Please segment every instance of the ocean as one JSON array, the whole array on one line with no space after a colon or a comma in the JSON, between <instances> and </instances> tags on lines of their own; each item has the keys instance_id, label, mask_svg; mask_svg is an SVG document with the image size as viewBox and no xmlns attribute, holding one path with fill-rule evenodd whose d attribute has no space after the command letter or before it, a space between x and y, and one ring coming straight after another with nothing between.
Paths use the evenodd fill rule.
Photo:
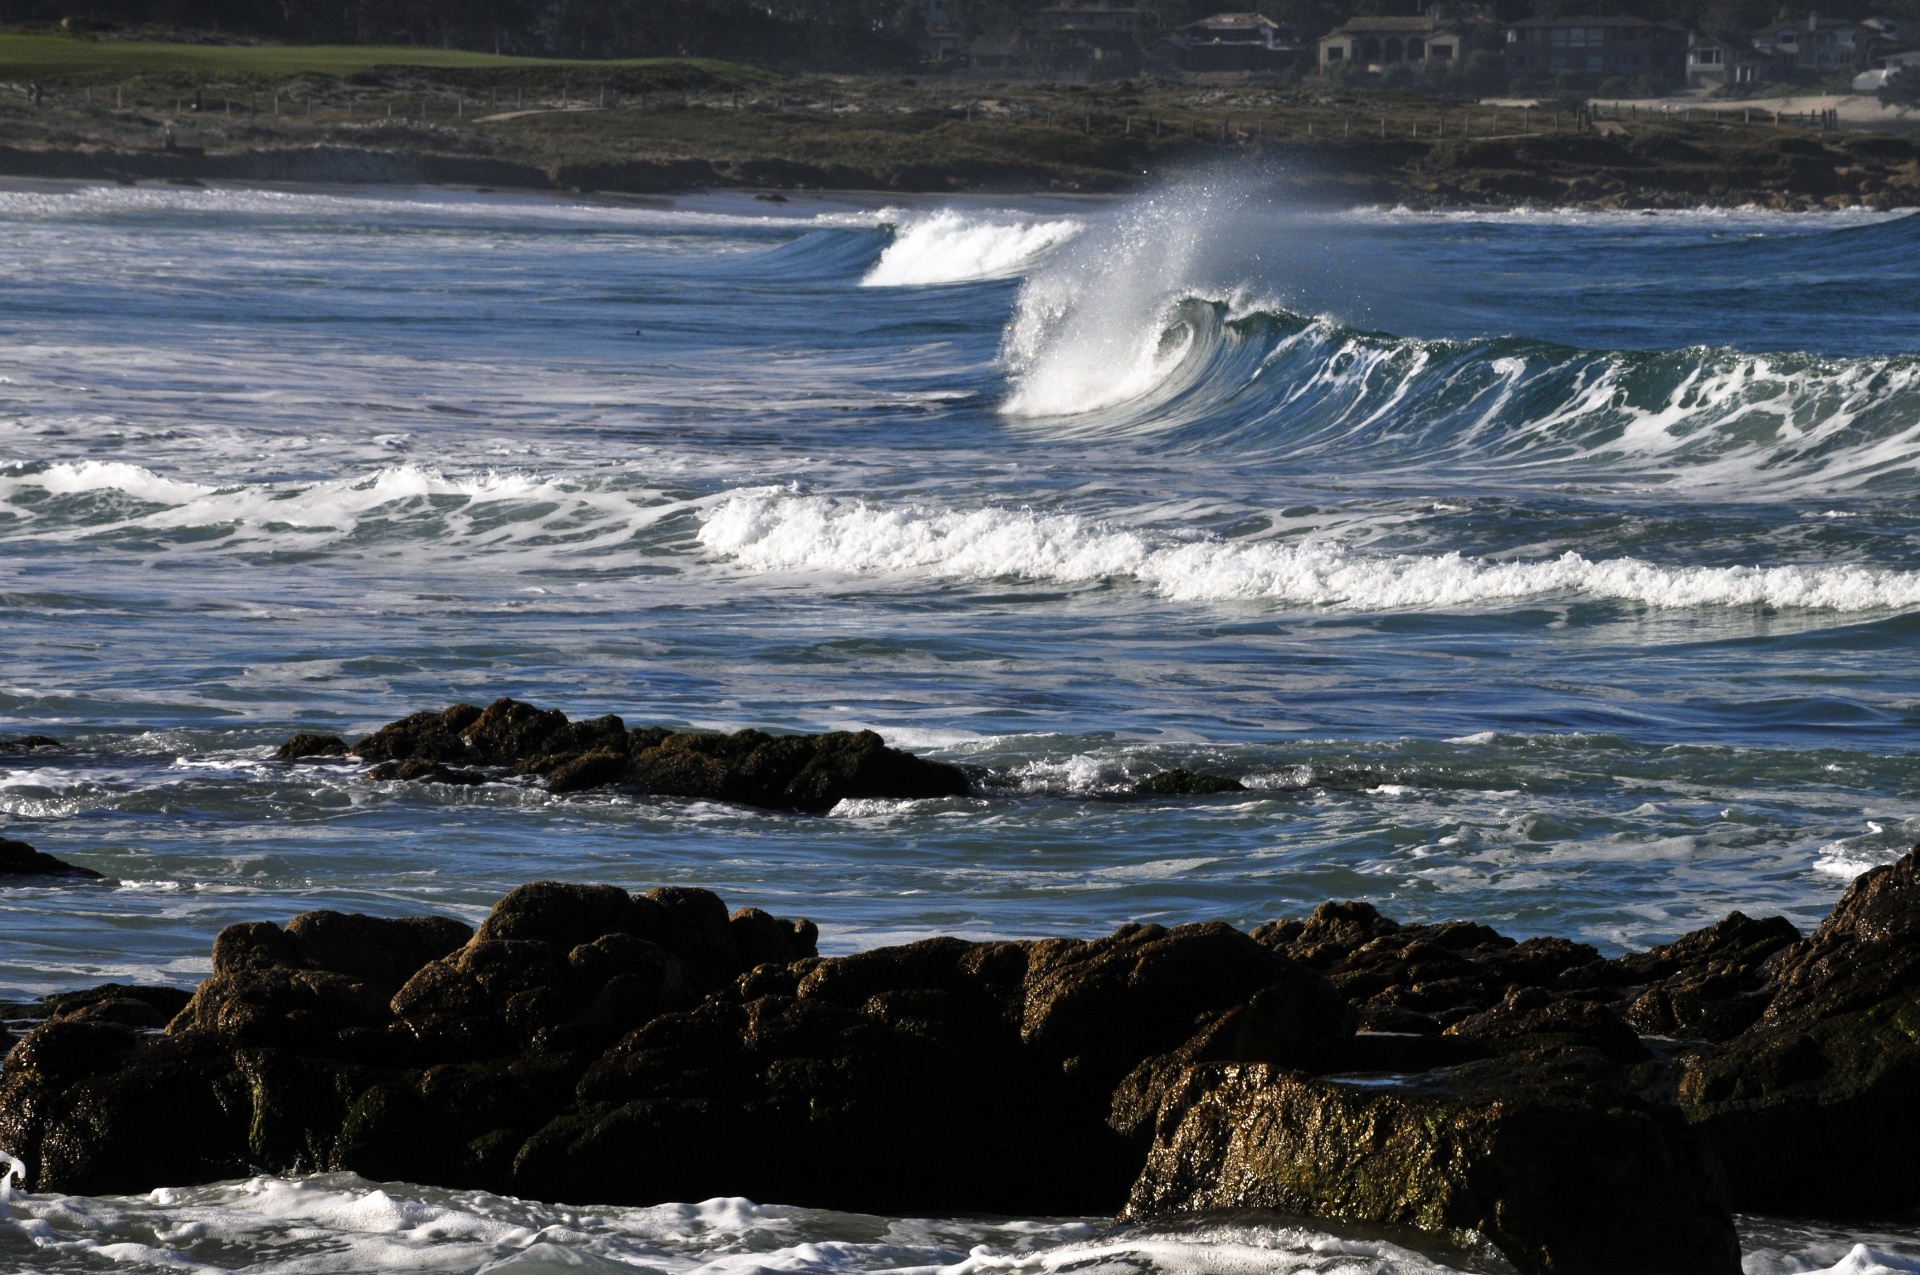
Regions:
<instances>
[{"instance_id":1,"label":"ocean","mask_svg":"<svg viewBox=\"0 0 1920 1275\"><path fill-rule=\"evenodd\" d=\"M121 981L196 982L220 927L319 908L479 918L506 889L532 879L708 886L734 905L815 919L828 954L927 936L1098 935L1125 921L1260 923L1356 897L1401 920L1475 919L1515 936L1566 934L1617 954L1743 911L1815 926L1856 875L1920 840L1920 218L1897 214L1430 212L1297 206L1282 173L1198 175L1124 199L718 194L632 200L429 188L213 188L8 182L0 195L0 735L50 734L63 748L0 758L0 831L111 879L0 890L0 997ZM1115 1230L1105 1218L868 1218L737 1199L604 1209L327 1175L162 1189L144 1197L0 1199L0 1266L33 1271L927 1272L1414 1272L1450 1268L1398 1242L1261 1221ZM641 726L861 729L973 772L969 798L846 802L823 818L497 783L474 788L365 782L351 763L287 768L269 756L295 730L353 734L415 710L509 696ZM1842 1228L1745 1218L1748 1273L1920 1271L1920 1222ZM1223 798L1127 800L1136 779L1175 766L1242 778L1251 791Z\"/></svg>"}]
</instances>

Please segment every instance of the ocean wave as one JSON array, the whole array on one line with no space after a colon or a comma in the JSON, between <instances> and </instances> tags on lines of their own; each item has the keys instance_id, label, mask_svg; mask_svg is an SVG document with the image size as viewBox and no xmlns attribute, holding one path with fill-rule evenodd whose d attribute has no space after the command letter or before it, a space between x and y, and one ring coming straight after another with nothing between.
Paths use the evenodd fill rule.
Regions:
<instances>
[{"instance_id":1,"label":"ocean wave","mask_svg":"<svg viewBox=\"0 0 1920 1275\"><path fill-rule=\"evenodd\" d=\"M1327 220L1270 217L1252 222L1240 194L1202 189L1144 202L1069 244L1026 279L1001 340L1008 385L1000 410L1010 422L1063 435L1139 435L1147 446L1247 455L1320 471L1402 471L1470 476L1541 469L1613 482L1652 482L1743 497L1911 486L1920 473L1920 357L1842 358L1700 346L1660 351L1587 349L1529 337L1423 338L1380 331L1355 321L1419 309L1341 282L1362 268L1340 256L1352 247ZM1920 218L1848 225L1873 243L1913 240Z\"/></svg>"},{"instance_id":2,"label":"ocean wave","mask_svg":"<svg viewBox=\"0 0 1920 1275\"><path fill-rule=\"evenodd\" d=\"M1329 543L1176 539L1065 514L986 508L963 511L793 494L779 489L737 491L707 509L697 540L705 549L756 570L902 574L952 580L1022 579L1057 584L1133 581L1171 600L1201 602L1256 601L1351 610L1440 610L1484 607L1558 597L1584 597L1661 608L1760 606L1855 612L1920 607L1920 573L1844 565L1668 567L1630 557L1593 560L1571 551L1545 560L1505 562L1454 554L1370 554Z\"/></svg>"},{"instance_id":3,"label":"ocean wave","mask_svg":"<svg viewBox=\"0 0 1920 1275\"><path fill-rule=\"evenodd\" d=\"M1074 219L1013 219L1003 216L982 217L953 210L944 210L923 218L900 218L890 243L861 282L865 287L901 287L952 284L1014 277L1081 232L1084 223Z\"/></svg>"},{"instance_id":4,"label":"ocean wave","mask_svg":"<svg viewBox=\"0 0 1920 1275\"><path fill-rule=\"evenodd\" d=\"M129 462L84 460L0 467L0 508L14 519L0 534L5 541L151 542L186 537L188 543L219 548L309 549L349 541L366 550L416 551L422 543L461 549L528 547L576 553L595 552L626 543L638 532L685 507L652 486L605 479L564 479L529 473L488 470L461 476L414 464L390 465L359 474L315 481L256 482L219 486L169 477Z\"/></svg>"}]
</instances>

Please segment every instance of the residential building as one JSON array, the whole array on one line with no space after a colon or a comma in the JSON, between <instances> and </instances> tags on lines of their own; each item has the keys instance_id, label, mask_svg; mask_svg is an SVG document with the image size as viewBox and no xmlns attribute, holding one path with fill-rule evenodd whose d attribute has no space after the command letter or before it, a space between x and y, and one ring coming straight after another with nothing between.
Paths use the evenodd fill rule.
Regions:
<instances>
[{"instance_id":1,"label":"residential building","mask_svg":"<svg viewBox=\"0 0 1920 1275\"><path fill-rule=\"evenodd\" d=\"M1747 42L1724 41L1695 32L1689 33L1686 52L1686 86L1694 89L1723 87L1727 85L1756 83L1766 78L1768 59Z\"/></svg>"},{"instance_id":2,"label":"residential building","mask_svg":"<svg viewBox=\"0 0 1920 1275\"><path fill-rule=\"evenodd\" d=\"M961 46L961 34L948 0L909 0L903 11L906 21L900 24L912 35L922 54L931 60L942 61L957 54Z\"/></svg>"},{"instance_id":3,"label":"residential building","mask_svg":"<svg viewBox=\"0 0 1920 1275\"><path fill-rule=\"evenodd\" d=\"M1318 41L1318 63L1323 69L1346 65L1377 72L1396 64L1457 64L1464 56L1468 34L1465 24L1430 14L1417 17L1353 17Z\"/></svg>"},{"instance_id":4,"label":"residential building","mask_svg":"<svg viewBox=\"0 0 1920 1275\"><path fill-rule=\"evenodd\" d=\"M1872 33L1878 38L1892 44L1904 44L1911 40L1915 33L1915 24L1910 18L1879 15L1875 15L1862 20L1860 25Z\"/></svg>"},{"instance_id":5,"label":"residential building","mask_svg":"<svg viewBox=\"0 0 1920 1275\"><path fill-rule=\"evenodd\" d=\"M1277 22L1257 13L1218 13L1186 25L1148 50L1148 64L1157 70L1195 73L1284 71L1297 65L1305 51L1292 24Z\"/></svg>"},{"instance_id":6,"label":"residential building","mask_svg":"<svg viewBox=\"0 0 1920 1275\"><path fill-rule=\"evenodd\" d=\"M1891 77L1897 74L1911 74L1920 75L1920 50L1887 54L1873 59L1873 67L1854 76L1851 85L1853 91L1859 93L1873 93L1883 87Z\"/></svg>"},{"instance_id":7,"label":"residential building","mask_svg":"<svg viewBox=\"0 0 1920 1275\"><path fill-rule=\"evenodd\" d=\"M1509 78L1523 80L1544 78L1566 73L1598 77L1659 75L1680 83L1687 70L1688 34L1683 27L1629 16L1574 16L1561 18L1525 20L1508 25L1505 32L1505 49Z\"/></svg>"},{"instance_id":8,"label":"residential building","mask_svg":"<svg viewBox=\"0 0 1920 1275\"><path fill-rule=\"evenodd\" d=\"M1035 14L1052 55L1050 60L1056 68L1105 73L1124 74L1138 65L1141 56L1136 34L1144 25L1149 15L1134 7L1099 2L1077 3L1069 2L1042 9Z\"/></svg>"},{"instance_id":9,"label":"residential building","mask_svg":"<svg viewBox=\"0 0 1920 1275\"><path fill-rule=\"evenodd\" d=\"M1823 18L1810 14L1806 19L1774 24L1756 33L1753 45L1772 62L1775 71L1782 73L1859 70L1866 68L1872 45L1882 38L1879 33L1861 23L1846 19Z\"/></svg>"}]
</instances>

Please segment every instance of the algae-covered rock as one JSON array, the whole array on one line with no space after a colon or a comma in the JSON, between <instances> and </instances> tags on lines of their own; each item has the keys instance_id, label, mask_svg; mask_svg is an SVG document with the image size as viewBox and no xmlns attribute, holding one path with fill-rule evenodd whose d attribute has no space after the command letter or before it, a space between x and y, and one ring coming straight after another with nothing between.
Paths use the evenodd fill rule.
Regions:
<instances>
[{"instance_id":1,"label":"algae-covered rock","mask_svg":"<svg viewBox=\"0 0 1920 1275\"><path fill-rule=\"evenodd\" d=\"M1633 1096L1622 1069L1594 1051L1568 1050L1472 1063L1426 1080L1387 1084L1317 1079L1264 1064L1216 1063L1191 1068L1163 1106L1154 1145L1126 1209L1135 1219L1221 1209L1265 1208L1306 1217L1408 1226L1462 1240L1483 1236L1525 1275L1732 1275L1739 1270L1739 1250L1725 1185L1709 1147L1673 1110Z\"/></svg>"}]
</instances>

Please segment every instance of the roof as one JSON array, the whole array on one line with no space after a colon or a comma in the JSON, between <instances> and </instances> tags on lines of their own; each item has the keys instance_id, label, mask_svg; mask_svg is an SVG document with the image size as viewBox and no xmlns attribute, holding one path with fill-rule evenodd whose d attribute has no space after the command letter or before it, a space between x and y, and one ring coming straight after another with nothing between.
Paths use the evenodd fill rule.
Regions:
<instances>
[{"instance_id":1,"label":"roof","mask_svg":"<svg viewBox=\"0 0 1920 1275\"><path fill-rule=\"evenodd\" d=\"M1680 30L1678 24L1658 22L1634 16L1579 15L1555 18L1538 18L1522 20L1507 24L1513 28L1524 29L1547 28L1653 28Z\"/></svg>"},{"instance_id":2,"label":"roof","mask_svg":"<svg viewBox=\"0 0 1920 1275\"><path fill-rule=\"evenodd\" d=\"M1834 30L1844 28L1862 28L1864 23L1842 18L1817 18L1810 23L1807 19L1790 20L1773 23L1761 29L1763 33L1816 30Z\"/></svg>"},{"instance_id":3,"label":"roof","mask_svg":"<svg viewBox=\"0 0 1920 1275\"><path fill-rule=\"evenodd\" d=\"M1258 13L1242 12L1238 13L1218 13L1188 24L1183 29L1205 28L1212 29L1258 30L1263 29L1280 30L1282 25Z\"/></svg>"},{"instance_id":4,"label":"roof","mask_svg":"<svg viewBox=\"0 0 1920 1275\"><path fill-rule=\"evenodd\" d=\"M1383 34L1424 34L1456 29L1456 24L1449 21L1436 21L1430 17L1380 16L1351 17L1331 34L1337 35L1378 33Z\"/></svg>"}]
</instances>

